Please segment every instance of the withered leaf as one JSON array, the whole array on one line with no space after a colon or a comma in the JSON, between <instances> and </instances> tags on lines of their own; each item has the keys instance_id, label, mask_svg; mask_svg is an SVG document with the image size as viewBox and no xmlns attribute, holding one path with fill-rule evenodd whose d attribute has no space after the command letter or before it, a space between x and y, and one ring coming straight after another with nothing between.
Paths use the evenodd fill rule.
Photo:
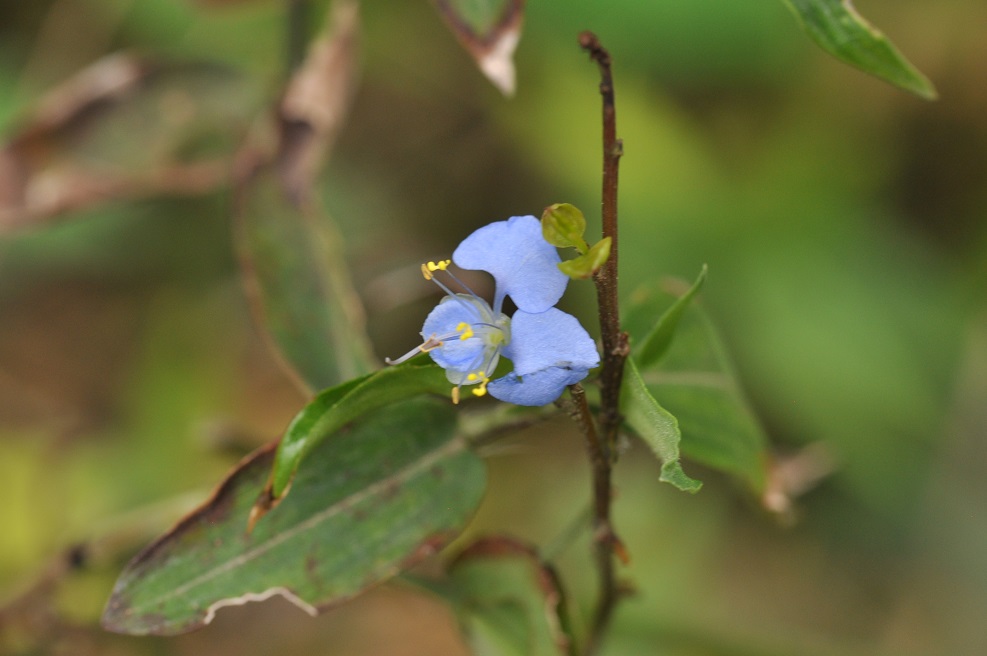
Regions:
<instances>
[{"instance_id":1,"label":"withered leaf","mask_svg":"<svg viewBox=\"0 0 987 656\"><path fill-rule=\"evenodd\" d=\"M250 81L233 70L213 64L152 62L127 54L113 54L95 63L44 96L29 118L12 137L0 147L0 233L39 225L70 212L112 200L168 194L191 195L207 192L228 181L233 154L257 103L257 92Z\"/></svg>"},{"instance_id":2,"label":"withered leaf","mask_svg":"<svg viewBox=\"0 0 987 656\"><path fill-rule=\"evenodd\" d=\"M457 39L476 61L481 70L496 87L507 96L513 95L516 87L516 76L513 56L521 35L525 0L434 0L435 6Z\"/></svg>"}]
</instances>

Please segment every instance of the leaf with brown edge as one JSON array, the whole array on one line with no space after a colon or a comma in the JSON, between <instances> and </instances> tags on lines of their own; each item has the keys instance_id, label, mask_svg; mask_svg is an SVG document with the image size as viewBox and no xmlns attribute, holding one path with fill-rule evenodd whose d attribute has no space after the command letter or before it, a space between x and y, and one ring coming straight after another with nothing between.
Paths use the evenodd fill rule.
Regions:
<instances>
[{"instance_id":1,"label":"leaf with brown edge","mask_svg":"<svg viewBox=\"0 0 987 656\"><path fill-rule=\"evenodd\" d=\"M571 653L572 641L566 629L564 595L556 573L540 559L535 549L510 537L494 536L479 539L464 549L450 565L448 588L437 590L453 603L474 653L502 656L558 656Z\"/></svg>"},{"instance_id":2,"label":"leaf with brown edge","mask_svg":"<svg viewBox=\"0 0 987 656\"><path fill-rule=\"evenodd\" d=\"M271 123L257 133L239 158L236 180L235 230L245 285L256 317L288 372L307 393L326 388L373 370L375 363L364 329L364 309L350 279L340 235L319 201L313 184L342 124L351 98L356 66L358 18L356 3L348 1L336 3L321 37L312 45L307 58L288 85Z\"/></svg>"},{"instance_id":3,"label":"leaf with brown edge","mask_svg":"<svg viewBox=\"0 0 987 656\"><path fill-rule=\"evenodd\" d=\"M267 480L274 456L273 444L258 451L239 464L210 500L132 560L117 582L102 619L104 628L120 633L169 635L190 631L209 623L220 608L282 596L311 614L348 599L414 565L443 546L460 532L480 502L486 478L484 464L456 433L456 414L448 403L419 399L393 405L322 442L310 453L294 480L293 491L248 534L246 527L251 507Z\"/></svg>"},{"instance_id":4,"label":"leaf with brown edge","mask_svg":"<svg viewBox=\"0 0 987 656\"><path fill-rule=\"evenodd\" d=\"M504 95L511 96L515 93L516 77L513 56L521 35L525 0L434 0L437 9L458 40L473 57L484 74Z\"/></svg>"},{"instance_id":5,"label":"leaf with brown edge","mask_svg":"<svg viewBox=\"0 0 987 656\"><path fill-rule=\"evenodd\" d=\"M101 59L45 95L19 130L0 147L0 233L42 225L70 212L117 200L163 195L197 195L228 183L233 154L258 103L258 89L245 77L230 69L213 64L154 62L127 54L115 54Z\"/></svg>"}]
</instances>

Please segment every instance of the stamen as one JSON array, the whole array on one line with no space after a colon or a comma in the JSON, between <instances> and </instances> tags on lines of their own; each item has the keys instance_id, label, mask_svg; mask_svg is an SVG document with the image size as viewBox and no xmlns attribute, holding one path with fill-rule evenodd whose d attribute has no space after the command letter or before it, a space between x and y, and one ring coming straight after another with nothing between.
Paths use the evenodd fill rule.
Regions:
<instances>
[{"instance_id":1,"label":"stamen","mask_svg":"<svg viewBox=\"0 0 987 656\"><path fill-rule=\"evenodd\" d=\"M470 325L464 322L460 322L456 327L456 331L462 333L459 338L461 340L465 340L470 338L474 336L474 332L470 326Z\"/></svg>"},{"instance_id":2,"label":"stamen","mask_svg":"<svg viewBox=\"0 0 987 656\"><path fill-rule=\"evenodd\" d=\"M389 365L396 365L404 362L421 353L428 352L442 346L443 342L435 337L434 334L422 344L416 347L407 353L396 359L391 359L385 356L385 363Z\"/></svg>"},{"instance_id":3,"label":"stamen","mask_svg":"<svg viewBox=\"0 0 987 656\"><path fill-rule=\"evenodd\" d=\"M475 396L480 397L486 395L487 391L487 385L490 380L486 375L482 376L482 381L478 387L473 389L472 392Z\"/></svg>"},{"instance_id":4,"label":"stamen","mask_svg":"<svg viewBox=\"0 0 987 656\"><path fill-rule=\"evenodd\" d=\"M460 393L459 386L457 386L452 388L451 393L452 402L455 404L458 404L460 400Z\"/></svg>"},{"instance_id":5,"label":"stamen","mask_svg":"<svg viewBox=\"0 0 987 656\"><path fill-rule=\"evenodd\" d=\"M452 260L442 260L437 263L432 261L422 265L421 269L424 277L427 280L432 280L434 276L432 274L436 271L445 271Z\"/></svg>"}]
</instances>

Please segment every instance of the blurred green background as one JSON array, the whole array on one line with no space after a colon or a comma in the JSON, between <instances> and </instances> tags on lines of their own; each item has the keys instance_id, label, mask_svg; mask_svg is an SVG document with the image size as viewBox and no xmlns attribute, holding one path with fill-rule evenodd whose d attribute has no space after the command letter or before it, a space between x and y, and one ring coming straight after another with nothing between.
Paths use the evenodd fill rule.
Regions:
<instances>
[{"instance_id":1,"label":"blurred green background","mask_svg":"<svg viewBox=\"0 0 987 656\"><path fill-rule=\"evenodd\" d=\"M353 109L324 177L325 204L341 226L378 355L399 355L412 346L432 300L415 272L420 261L442 257L476 226L561 202L577 204L593 220L599 201L599 101L596 70L575 44L580 29L594 30L615 57L619 133L625 144L620 193L622 290L668 275L692 280L704 262L711 268L702 303L720 326L746 390L773 440L783 451L822 440L836 458L837 472L800 500L796 525L783 527L725 479L685 463L707 486L694 498L657 483L658 465L643 448L633 447L618 466L616 521L633 559L622 571L639 592L619 610L607 654L987 654L987 221L987 40L987 6L981 0L871 0L858 5L937 86L941 100L927 103L835 62L810 43L781 2L661 0L531 0L518 53L518 95L505 100L480 74L426 1L363 2L362 78ZM97 627L102 605L123 562L215 484L240 453L277 435L305 400L269 355L245 304L230 235L230 193L111 202L0 239L0 654L464 654L451 616L437 601L388 585L314 621L278 600L227 611L199 633L170 640L108 636ZM209 101L246 121L279 91L285 70L284 3L267 0L0 0L0 132L14 136L44 92L103 55L122 49L165 60L205 60L233 67L245 76L238 92L206 86ZM491 455L492 485L470 534L502 529L543 545L583 508L590 490L581 442L566 422L522 434ZM564 551L559 564L581 606L589 607L592 591L588 539ZM57 570L67 548L89 543L82 570L64 576ZM570 293L568 309L592 318L590 289ZM142 151L145 132L121 128L119 148Z\"/></svg>"}]
</instances>

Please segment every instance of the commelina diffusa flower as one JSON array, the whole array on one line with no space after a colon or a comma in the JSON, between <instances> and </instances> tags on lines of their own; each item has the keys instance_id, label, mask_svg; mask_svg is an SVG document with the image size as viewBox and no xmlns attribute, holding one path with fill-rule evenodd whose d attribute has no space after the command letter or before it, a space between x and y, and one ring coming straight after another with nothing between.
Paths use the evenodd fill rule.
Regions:
<instances>
[{"instance_id":1,"label":"commelina diffusa flower","mask_svg":"<svg viewBox=\"0 0 987 656\"><path fill-rule=\"evenodd\" d=\"M566 386L579 382L600 362L594 342L576 318L554 307L563 294L569 279L556 267L560 260L557 250L543 238L539 219L533 216L518 216L482 227L465 239L454 252L451 260L461 269L486 271L494 277L495 293L492 305L476 295L447 269L450 260L422 265L423 275L440 286L447 294L425 320L421 334L425 341L406 355L387 363L398 364L422 352L428 352L434 361L446 370L447 379L455 385L452 392L454 402L458 402L460 386L474 384L473 395L482 396L488 392L497 399L519 405L536 406L547 404L558 398ZM502 355L513 362L514 370L505 376L490 380ZM435 277L440 274L446 275L467 293L456 293ZM518 308L511 318L502 313L503 301L508 295Z\"/></svg>"}]
</instances>

